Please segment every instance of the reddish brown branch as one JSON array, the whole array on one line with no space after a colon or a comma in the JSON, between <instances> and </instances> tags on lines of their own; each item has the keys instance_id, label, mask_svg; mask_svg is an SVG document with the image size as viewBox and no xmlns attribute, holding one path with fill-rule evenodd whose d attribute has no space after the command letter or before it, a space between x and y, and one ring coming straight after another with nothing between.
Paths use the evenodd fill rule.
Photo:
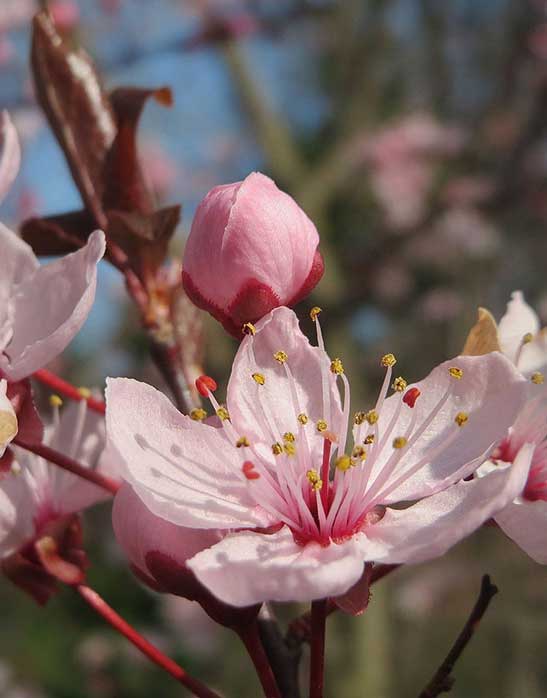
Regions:
<instances>
[{"instance_id":1,"label":"reddish brown branch","mask_svg":"<svg viewBox=\"0 0 547 698\"><path fill-rule=\"evenodd\" d=\"M419 698L435 698L444 692L450 692L455 680L451 675L455 665L474 634L492 599L498 591L497 587L491 583L489 575L483 575L480 592L477 600L461 632L446 657L425 689L419 694Z\"/></svg>"},{"instance_id":2,"label":"reddish brown branch","mask_svg":"<svg viewBox=\"0 0 547 698\"><path fill-rule=\"evenodd\" d=\"M84 397L79 389L74 386L53 373L44 369L40 369L33 374L33 377L56 392L77 401L85 400L89 408L101 414L105 414L105 405L104 401L96 399L92 397Z\"/></svg>"},{"instance_id":3,"label":"reddish brown branch","mask_svg":"<svg viewBox=\"0 0 547 698\"><path fill-rule=\"evenodd\" d=\"M127 639L141 652L155 664L168 673L176 680L190 690L197 698L220 698L217 694L189 674L175 662L164 654L142 636L120 616L90 587L83 585L79 585L74 588L84 600L110 625Z\"/></svg>"},{"instance_id":4,"label":"reddish brown branch","mask_svg":"<svg viewBox=\"0 0 547 698\"><path fill-rule=\"evenodd\" d=\"M107 476L81 464L75 460L43 444L33 443L28 443L17 437L13 441L14 444L37 455L69 472L70 472L102 488L114 496L119 489L120 484Z\"/></svg>"}]
</instances>

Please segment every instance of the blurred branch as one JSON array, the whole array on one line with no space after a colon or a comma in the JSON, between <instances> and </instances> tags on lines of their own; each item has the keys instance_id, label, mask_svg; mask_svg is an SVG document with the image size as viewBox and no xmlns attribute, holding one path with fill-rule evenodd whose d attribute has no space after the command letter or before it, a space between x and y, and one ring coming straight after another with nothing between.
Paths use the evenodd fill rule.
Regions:
<instances>
[{"instance_id":1,"label":"blurred branch","mask_svg":"<svg viewBox=\"0 0 547 698\"><path fill-rule=\"evenodd\" d=\"M451 675L455 665L477 629L482 618L495 594L498 593L498 589L491 581L489 575L483 575L479 596L460 634L444 660L435 674L424 690L419 694L419 698L435 698L444 692L449 692L454 684L455 680Z\"/></svg>"},{"instance_id":2,"label":"blurred branch","mask_svg":"<svg viewBox=\"0 0 547 698\"><path fill-rule=\"evenodd\" d=\"M290 189L294 190L307 174L305 165L292 138L289 127L281 115L273 111L266 96L250 71L242 49L234 42L227 42L222 49L229 68L237 91L265 155L268 165L275 179L282 181Z\"/></svg>"}]
</instances>

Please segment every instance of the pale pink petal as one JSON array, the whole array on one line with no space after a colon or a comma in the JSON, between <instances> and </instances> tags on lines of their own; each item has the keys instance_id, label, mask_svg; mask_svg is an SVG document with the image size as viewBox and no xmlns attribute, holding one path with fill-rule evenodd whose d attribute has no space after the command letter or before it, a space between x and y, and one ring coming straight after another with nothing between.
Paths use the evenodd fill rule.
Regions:
<instances>
[{"instance_id":1,"label":"pale pink petal","mask_svg":"<svg viewBox=\"0 0 547 698\"><path fill-rule=\"evenodd\" d=\"M240 607L267 601L305 601L339 595L349 589L362 575L364 563L357 543L353 538L338 544L333 543L324 547L314 542L301 547L295 543L292 534L286 527L277 533L268 536L247 531L229 535L214 546L199 553L187 563L201 583L218 599L233 606Z\"/></svg>"},{"instance_id":2,"label":"pale pink petal","mask_svg":"<svg viewBox=\"0 0 547 698\"><path fill-rule=\"evenodd\" d=\"M0 202L4 199L17 175L20 166L21 152L17 132L13 124L7 111L3 110L0 119L0 146L2 151L0 158Z\"/></svg>"},{"instance_id":3,"label":"pale pink petal","mask_svg":"<svg viewBox=\"0 0 547 698\"><path fill-rule=\"evenodd\" d=\"M25 480L21 475L11 473L0 480L0 560L16 551L19 547L32 537L34 530L33 517L35 513L34 501Z\"/></svg>"},{"instance_id":4,"label":"pale pink petal","mask_svg":"<svg viewBox=\"0 0 547 698\"><path fill-rule=\"evenodd\" d=\"M406 509L400 510L388 509L382 520L364 531L368 540L360 539L363 552L367 560L383 563L417 563L443 555L447 550L487 521L521 493L525 485L534 449L532 444L522 448L513 465L499 466L497 470L483 477L459 483Z\"/></svg>"},{"instance_id":5,"label":"pale pink petal","mask_svg":"<svg viewBox=\"0 0 547 698\"><path fill-rule=\"evenodd\" d=\"M525 334L530 333L534 335L538 332L540 327L537 315L533 309L527 304L521 291L516 291L512 293L511 300L507 305L507 309L498 326L498 333L501 349L508 358L515 361L519 347Z\"/></svg>"},{"instance_id":6,"label":"pale pink petal","mask_svg":"<svg viewBox=\"0 0 547 698\"><path fill-rule=\"evenodd\" d=\"M16 415L11 402L7 396L7 384L6 380L0 380L0 458L4 453L6 448L16 435L18 430L18 424Z\"/></svg>"},{"instance_id":7,"label":"pale pink petal","mask_svg":"<svg viewBox=\"0 0 547 698\"><path fill-rule=\"evenodd\" d=\"M281 439L285 432L299 433L298 413L304 412L311 422L305 428L313 435L315 422L325 418L331 431L338 433L341 421L340 399L333 375L330 371L330 361L324 351L310 345L309 341L299 328L298 319L294 312L283 306L274 310L256 325L256 335L244 339L235 358L227 394L227 404L234 426L239 433L248 437L251 443L260 442L270 445ZM280 350L287 352L286 364L292 374L292 379L288 379L285 367L274 359L274 354ZM330 404L330 411L323 404L322 374L326 383ZM310 439L310 447L312 452L322 449L323 439ZM264 385L258 385L252 377L252 373L261 373L265 380ZM296 394L296 402L293 396L293 389Z\"/></svg>"},{"instance_id":8,"label":"pale pink petal","mask_svg":"<svg viewBox=\"0 0 547 698\"><path fill-rule=\"evenodd\" d=\"M108 379L106 395L107 403L107 437L111 453L116 453L125 466L124 475L149 509L155 514L175 524L200 528L226 528L265 525L265 518L257 509L247 490L247 483L241 471L243 456L227 439L223 430L196 422L181 414L162 393L143 383L128 379Z\"/></svg>"},{"instance_id":9,"label":"pale pink petal","mask_svg":"<svg viewBox=\"0 0 547 698\"><path fill-rule=\"evenodd\" d=\"M503 439L516 417L526 398L528 384L510 361L498 352L486 355L458 357L436 367L427 378L416 384L421 393L412 410L404 404L392 436L404 435L413 417L417 417L417 428L429 416L449 389L450 394L426 430L404 454L398 467L382 489L387 495L379 497L384 503L416 499L433 494L471 473L479 466L495 443ZM379 421L380 435L389 423L400 400L399 394L385 400ZM394 485L404 473L420 462L424 462L412 476L393 489ZM387 447L373 467L379 472L393 451ZM455 417L461 412L468 414L468 422L461 427L456 426ZM458 381L449 374L450 366L463 369L463 377Z\"/></svg>"},{"instance_id":10,"label":"pale pink petal","mask_svg":"<svg viewBox=\"0 0 547 698\"><path fill-rule=\"evenodd\" d=\"M540 500L530 501L518 498L495 516L495 520L503 531L533 559L538 563L547 564L547 501Z\"/></svg>"},{"instance_id":11,"label":"pale pink petal","mask_svg":"<svg viewBox=\"0 0 547 698\"><path fill-rule=\"evenodd\" d=\"M97 230L90 237L85 247L50 264L39 267L32 276L25 277L18 286L14 300L13 335L8 345L4 350L6 356L0 356L0 367L10 380L17 380L29 375L59 354L68 344L84 323L94 301L96 282L96 267L105 250L104 234Z\"/></svg>"},{"instance_id":12,"label":"pale pink petal","mask_svg":"<svg viewBox=\"0 0 547 698\"><path fill-rule=\"evenodd\" d=\"M14 233L0 222L0 248L2 252L0 256L0 354L13 336L14 296L16 287L26 278L31 277L39 266L38 262L31 248Z\"/></svg>"},{"instance_id":13,"label":"pale pink petal","mask_svg":"<svg viewBox=\"0 0 547 698\"><path fill-rule=\"evenodd\" d=\"M154 515L145 505L129 484L125 483L117 493L114 502L112 513L113 528L118 542L133 565L146 575L154 577L147 565L147 556L151 553L160 553L182 567L186 561L202 550L215 544L221 539L218 531L206 529L194 529L176 525Z\"/></svg>"}]
</instances>

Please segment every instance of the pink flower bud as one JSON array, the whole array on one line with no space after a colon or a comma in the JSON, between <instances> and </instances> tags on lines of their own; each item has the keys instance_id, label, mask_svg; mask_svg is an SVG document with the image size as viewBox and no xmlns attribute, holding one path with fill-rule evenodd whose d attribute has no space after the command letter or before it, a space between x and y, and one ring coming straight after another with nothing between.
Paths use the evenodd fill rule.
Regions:
<instances>
[{"instance_id":1,"label":"pink flower bud","mask_svg":"<svg viewBox=\"0 0 547 698\"><path fill-rule=\"evenodd\" d=\"M252 173L244 181L213 188L199 205L185 249L182 278L184 287L191 300L199 307L208 311L234 336L241 337L241 328L245 322L255 322L277 306L295 304L305 297L319 281L323 273L323 261L318 249L319 237L315 226L291 197L278 189L271 179L259 173Z\"/></svg>"}]
</instances>

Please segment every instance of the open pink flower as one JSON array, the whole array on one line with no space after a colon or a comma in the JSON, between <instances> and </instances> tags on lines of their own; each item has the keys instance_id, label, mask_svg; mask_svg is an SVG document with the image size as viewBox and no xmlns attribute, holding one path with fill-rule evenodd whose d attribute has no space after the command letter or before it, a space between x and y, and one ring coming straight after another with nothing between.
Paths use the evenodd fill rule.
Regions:
<instances>
[{"instance_id":1,"label":"open pink flower","mask_svg":"<svg viewBox=\"0 0 547 698\"><path fill-rule=\"evenodd\" d=\"M68 344L82 326L93 304L96 286L96 267L105 250L104 234L100 231L92 233L86 245L81 249L49 264L41 266L29 246L8 229L0 223L0 334L0 371L8 380L16 381L29 375L57 356Z\"/></svg>"},{"instance_id":2,"label":"open pink flower","mask_svg":"<svg viewBox=\"0 0 547 698\"><path fill-rule=\"evenodd\" d=\"M218 405L211 390L215 383L207 377L198 382L201 393L207 393L223 425L219 429L181 415L161 393L142 383L126 379L109 379L107 390L107 432L109 444L125 463L125 476L134 493L153 514L173 524L203 531L225 531L224 538L186 560L198 580L220 600L238 607L266 600L301 601L343 594L361 577L365 561L388 563L418 562L441 554L514 498L524 485L532 453L526 446L514 467L503 468L483 479L458 482L474 471L511 424L523 402L526 382L500 353L481 357L459 357L438 367L424 380L409 387L401 377L393 378L394 357L388 354L381 360L387 372L374 409L355 415L354 446L346 445L350 408L349 385L339 359L331 361L321 347L312 347L299 328L295 314L282 306L268 314L241 343L229 382L226 407ZM390 504L424 498L421 502L403 509L391 509ZM342 404L336 381L345 386ZM386 397L392 383L396 392Z\"/></svg>"},{"instance_id":3,"label":"open pink flower","mask_svg":"<svg viewBox=\"0 0 547 698\"><path fill-rule=\"evenodd\" d=\"M107 496L103 489L55 466L36 455L17 446L11 446L12 458L10 470L0 480L0 563L2 570L12 581L32 595L40 603L46 602L55 588L55 578L73 584L82 580L86 557L81 549L81 532L76 513ZM99 462L104 446L104 421L100 415L88 410L86 400L69 405L60 412L55 406L53 422L45 428L44 443L87 466L104 468Z\"/></svg>"},{"instance_id":4,"label":"open pink flower","mask_svg":"<svg viewBox=\"0 0 547 698\"><path fill-rule=\"evenodd\" d=\"M524 444L532 444L533 450L530 472L522 492L494 517L501 529L538 563L547 564L547 390L544 384L544 372L547 367L547 338L544 330L540 330L539 318L534 311L525 301L522 292L516 291L512 295L506 311L497 328L497 340L503 352L529 380L528 399L508 433L493 453L493 459L479 468L479 475L491 473L502 463L515 463Z\"/></svg>"},{"instance_id":5,"label":"open pink flower","mask_svg":"<svg viewBox=\"0 0 547 698\"><path fill-rule=\"evenodd\" d=\"M184 252L182 278L185 290L195 304L211 313L230 333L240 339L243 323L257 321L276 306L295 304L307 295L322 277L323 263L318 248L319 239L316 227L291 197L278 189L273 181L260 173L252 173L244 181L216 187L209 192L197 209Z\"/></svg>"}]
</instances>

